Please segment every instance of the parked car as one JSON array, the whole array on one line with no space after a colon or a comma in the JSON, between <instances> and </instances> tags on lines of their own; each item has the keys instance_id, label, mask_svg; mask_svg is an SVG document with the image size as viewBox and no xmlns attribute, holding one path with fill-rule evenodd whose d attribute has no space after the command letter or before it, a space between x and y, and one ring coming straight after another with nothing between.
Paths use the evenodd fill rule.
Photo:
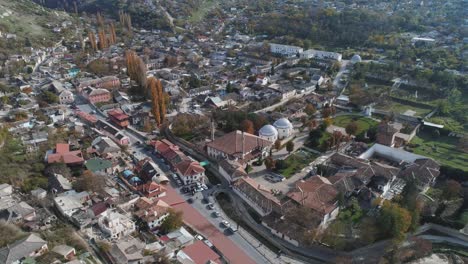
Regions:
<instances>
[{"instance_id":1,"label":"parked car","mask_svg":"<svg viewBox=\"0 0 468 264\"><path fill-rule=\"evenodd\" d=\"M212 248L215 246L208 240L206 239L202 241L209 247Z\"/></svg>"},{"instance_id":2,"label":"parked car","mask_svg":"<svg viewBox=\"0 0 468 264\"><path fill-rule=\"evenodd\" d=\"M214 204L213 203L209 203L208 206L209 209L212 210L214 209Z\"/></svg>"},{"instance_id":3,"label":"parked car","mask_svg":"<svg viewBox=\"0 0 468 264\"><path fill-rule=\"evenodd\" d=\"M237 227L233 226L231 226L227 229L231 232L234 233L238 231Z\"/></svg>"},{"instance_id":4,"label":"parked car","mask_svg":"<svg viewBox=\"0 0 468 264\"><path fill-rule=\"evenodd\" d=\"M231 226L229 222L225 220L224 220L221 222L224 227L229 228Z\"/></svg>"},{"instance_id":5,"label":"parked car","mask_svg":"<svg viewBox=\"0 0 468 264\"><path fill-rule=\"evenodd\" d=\"M221 215L218 211L214 211L216 212L213 212L213 215L216 217L220 217Z\"/></svg>"}]
</instances>

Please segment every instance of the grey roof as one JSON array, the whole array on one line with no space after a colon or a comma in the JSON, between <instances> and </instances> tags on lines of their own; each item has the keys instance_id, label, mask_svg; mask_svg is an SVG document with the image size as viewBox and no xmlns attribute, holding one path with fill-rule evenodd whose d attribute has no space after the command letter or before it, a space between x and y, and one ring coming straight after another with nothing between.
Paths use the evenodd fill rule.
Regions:
<instances>
[{"instance_id":1,"label":"grey roof","mask_svg":"<svg viewBox=\"0 0 468 264\"><path fill-rule=\"evenodd\" d=\"M11 220L23 219L26 216L35 212L35 209L30 206L30 205L23 201L19 202L21 203L16 203L12 206L4 210L0 211L0 219L6 220L7 222Z\"/></svg>"},{"instance_id":2,"label":"grey roof","mask_svg":"<svg viewBox=\"0 0 468 264\"><path fill-rule=\"evenodd\" d=\"M262 136L277 136L278 134L278 132L274 126L268 124L264 126L259 130L259 135Z\"/></svg>"},{"instance_id":3,"label":"grey roof","mask_svg":"<svg viewBox=\"0 0 468 264\"><path fill-rule=\"evenodd\" d=\"M361 56L357 54L355 54L351 59L351 63L357 63L362 61Z\"/></svg>"},{"instance_id":4,"label":"grey roof","mask_svg":"<svg viewBox=\"0 0 468 264\"><path fill-rule=\"evenodd\" d=\"M293 127L289 120L285 118L281 118L277 120L273 125L277 128L287 128L292 129Z\"/></svg>"},{"instance_id":5,"label":"grey roof","mask_svg":"<svg viewBox=\"0 0 468 264\"><path fill-rule=\"evenodd\" d=\"M6 247L0 249L0 263L10 264L24 257L28 257L31 253L39 249L48 243L35 234L30 234L29 236L23 239L17 241L13 244Z\"/></svg>"},{"instance_id":6,"label":"grey roof","mask_svg":"<svg viewBox=\"0 0 468 264\"><path fill-rule=\"evenodd\" d=\"M67 255L71 252L75 250L74 248L66 245L58 245L53 248L52 251L62 256L66 256Z\"/></svg>"}]
</instances>

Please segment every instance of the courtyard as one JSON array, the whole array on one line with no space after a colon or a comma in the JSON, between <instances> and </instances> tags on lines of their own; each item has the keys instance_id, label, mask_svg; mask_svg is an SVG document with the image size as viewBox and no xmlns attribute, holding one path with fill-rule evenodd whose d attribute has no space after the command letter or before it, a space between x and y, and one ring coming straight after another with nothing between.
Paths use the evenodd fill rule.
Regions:
<instances>
[{"instance_id":1,"label":"courtyard","mask_svg":"<svg viewBox=\"0 0 468 264\"><path fill-rule=\"evenodd\" d=\"M347 128L345 127L353 121L357 123L358 129L356 134L358 135L365 132L371 128L377 126L378 122L370 118L357 115L339 115L341 116L336 116L333 120L333 124L340 127Z\"/></svg>"}]
</instances>

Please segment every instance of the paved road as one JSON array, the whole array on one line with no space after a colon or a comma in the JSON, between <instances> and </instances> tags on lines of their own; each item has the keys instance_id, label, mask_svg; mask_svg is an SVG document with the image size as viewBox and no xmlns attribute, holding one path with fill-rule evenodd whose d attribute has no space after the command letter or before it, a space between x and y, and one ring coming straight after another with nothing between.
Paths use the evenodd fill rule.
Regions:
<instances>
[{"instance_id":1,"label":"paved road","mask_svg":"<svg viewBox=\"0 0 468 264\"><path fill-rule=\"evenodd\" d=\"M173 188L171 186L167 186L167 197L163 197L162 199L169 203L175 210L182 211L184 220L186 224L200 233L212 243L226 258L230 263L241 264L267 263L269 262L256 261L258 260L247 255L245 251L240 248L216 227L194 208L186 202L184 198Z\"/></svg>"},{"instance_id":2,"label":"paved road","mask_svg":"<svg viewBox=\"0 0 468 264\"><path fill-rule=\"evenodd\" d=\"M219 219L214 218L211 214L213 211L206 209L206 204L201 203L202 197L202 193L197 193L198 200L194 198L195 202L191 205L186 202L187 197L182 194L175 188L171 186L167 186L167 195L161 198L175 209L183 212L184 222L208 239L231 263L270 263L250 244L244 238L237 234L226 236L221 227ZM164 162L149 151L140 146L136 147L132 147L132 151L145 155L153 159L160 168L165 172L169 172L170 168Z\"/></svg>"},{"instance_id":3,"label":"paved road","mask_svg":"<svg viewBox=\"0 0 468 264\"><path fill-rule=\"evenodd\" d=\"M333 86L336 92L341 93L345 87L346 85L346 83L341 83L340 80L341 79L343 74L346 70L346 66L348 65L349 61L347 60L342 60L341 62L341 66L339 71L336 75L333 81Z\"/></svg>"}]
</instances>

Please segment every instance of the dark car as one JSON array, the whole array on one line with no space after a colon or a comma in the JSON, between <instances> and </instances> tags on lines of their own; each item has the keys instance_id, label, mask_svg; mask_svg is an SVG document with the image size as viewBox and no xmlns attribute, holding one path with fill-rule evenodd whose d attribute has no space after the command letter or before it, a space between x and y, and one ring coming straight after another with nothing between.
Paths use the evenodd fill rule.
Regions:
<instances>
[{"instance_id":1,"label":"dark car","mask_svg":"<svg viewBox=\"0 0 468 264\"><path fill-rule=\"evenodd\" d=\"M187 202L190 204L191 204L195 201L191 198L190 198L186 200L188 201Z\"/></svg>"}]
</instances>

